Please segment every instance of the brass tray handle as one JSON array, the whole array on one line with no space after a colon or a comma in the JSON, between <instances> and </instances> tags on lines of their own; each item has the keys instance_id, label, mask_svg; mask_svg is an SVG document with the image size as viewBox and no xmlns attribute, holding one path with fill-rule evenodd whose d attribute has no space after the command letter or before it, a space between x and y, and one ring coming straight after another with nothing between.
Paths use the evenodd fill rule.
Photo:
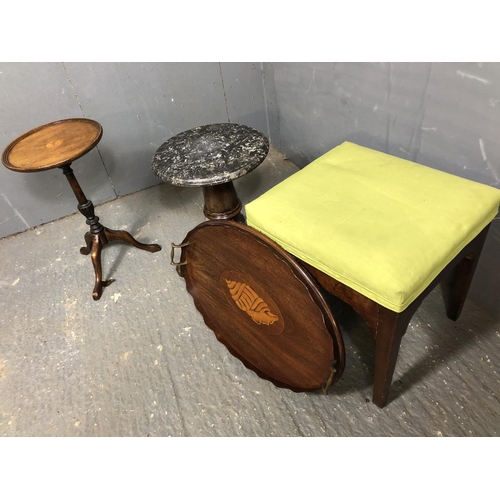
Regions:
<instances>
[{"instance_id":1,"label":"brass tray handle","mask_svg":"<svg viewBox=\"0 0 500 500\"><path fill-rule=\"evenodd\" d=\"M171 243L171 254L170 252L171 265L177 266L186 265L187 263L187 259L183 262L177 262L179 263L174 262L174 257L175 249L178 248L183 248L189 245L189 242L188 242L178 245Z\"/></svg>"},{"instance_id":2,"label":"brass tray handle","mask_svg":"<svg viewBox=\"0 0 500 500\"><path fill-rule=\"evenodd\" d=\"M328 391L332 384L335 374L336 376L337 371L335 367L336 363L338 362L334 361L331 367L331 372L328 378L325 382L322 388L322 391L325 396L328 395Z\"/></svg>"}]
</instances>

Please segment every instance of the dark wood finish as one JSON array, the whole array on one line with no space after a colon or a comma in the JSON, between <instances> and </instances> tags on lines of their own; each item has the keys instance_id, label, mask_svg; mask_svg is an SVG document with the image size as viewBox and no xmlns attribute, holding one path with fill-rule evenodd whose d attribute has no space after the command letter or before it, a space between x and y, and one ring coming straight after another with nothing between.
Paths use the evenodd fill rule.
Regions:
<instances>
[{"instance_id":1,"label":"dark wood finish","mask_svg":"<svg viewBox=\"0 0 500 500\"><path fill-rule=\"evenodd\" d=\"M310 391L322 388L326 393L329 386L339 379L344 369L345 357L341 334L330 310L321 293L307 272L288 254L276 244L256 231L238 222L221 220L202 223L188 233L183 242L179 263L175 264L185 279L187 288L206 323L230 352L261 377L271 381L276 385L298 391Z\"/></svg>"},{"instance_id":2,"label":"dark wood finish","mask_svg":"<svg viewBox=\"0 0 500 500\"><path fill-rule=\"evenodd\" d=\"M470 248L471 252L463 257L456 267L454 272L444 284L445 288L445 293L447 312L449 319L455 321L460 317L478 262L487 234L489 227L474 241L474 245Z\"/></svg>"},{"instance_id":3,"label":"dark wood finish","mask_svg":"<svg viewBox=\"0 0 500 500\"><path fill-rule=\"evenodd\" d=\"M373 402L381 408L387 404L393 375L402 338L412 317L427 295L440 283L451 281L447 288L452 291L444 298L447 302L447 312L450 319L457 320L460 316L477 263L489 229L489 225L460 252L420 295L402 313L397 313L388 309L341 283L305 262L299 261L311 274L323 288L348 304L362 317L369 327L370 332L376 343L375 352L375 371L373 393Z\"/></svg>"},{"instance_id":4,"label":"dark wood finish","mask_svg":"<svg viewBox=\"0 0 500 500\"><path fill-rule=\"evenodd\" d=\"M245 222L243 215L241 213L242 204L237 195L233 182L230 181L225 183L211 186L203 186L204 204L204 215L210 220L221 220L234 219L240 222Z\"/></svg>"},{"instance_id":5,"label":"dark wood finish","mask_svg":"<svg viewBox=\"0 0 500 500\"><path fill-rule=\"evenodd\" d=\"M100 140L103 132L101 125L93 120L82 118L76 118L52 122L33 129L22 135L10 143L3 152L2 159L3 164L9 169L20 172L30 172L47 170L71 163L85 154L95 147Z\"/></svg>"},{"instance_id":6,"label":"dark wood finish","mask_svg":"<svg viewBox=\"0 0 500 500\"><path fill-rule=\"evenodd\" d=\"M77 207L80 212L87 218L86 222L90 226L90 230L84 236L86 246L80 249L81 254L86 255L90 254L95 273L95 284L92 294L93 300L99 300L102 295L103 287L109 286L115 279L103 280L101 258L102 248L111 241L121 241L137 248L151 252L156 252L161 250L160 246L156 244L144 244L139 242L127 232L122 230L112 230L105 227L99 222L99 217L95 216L93 203L87 199L74 175L73 171L70 165L65 165L62 170L68 181L79 203Z\"/></svg>"},{"instance_id":7,"label":"dark wood finish","mask_svg":"<svg viewBox=\"0 0 500 500\"><path fill-rule=\"evenodd\" d=\"M457 255L421 294L403 312L395 313L306 263L294 258L260 233L235 221L210 221L198 226L188 234L181 245L172 245L172 263L186 280L186 285L206 323L230 352L261 377L269 380L279 387L287 387L293 390L316 390L320 383L325 393L331 384L339 379L344 368L345 355L341 336L332 314L314 283L318 283L326 290L351 306L364 319L375 342L373 403L381 408L387 405L401 341L414 314L428 294L440 283L444 286L448 317L455 320L460 316L475 269L490 226L488 226ZM301 288L297 281L307 284L308 292L327 320L329 334L333 340L334 353L338 352L331 363L331 380L325 379L325 359L319 361L311 351L311 342L318 342L315 336L318 326L310 327L307 309L311 301L297 296L297 289ZM242 289L244 294L248 285L247 303L260 300L269 310L268 326L274 325L274 333L268 333L266 343L255 332L256 327L247 306L235 305L231 301ZM283 332L279 327L281 321L308 335L309 341L285 343L287 349L292 345L290 353L281 351L283 344L275 339L281 340ZM294 279L279 270L280 262L292 263ZM323 367L320 376L306 374L310 363ZM181 256L178 264L173 261L174 248L181 248ZM300 377L291 383L290 376Z\"/></svg>"},{"instance_id":8,"label":"dark wood finish","mask_svg":"<svg viewBox=\"0 0 500 500\"><path fill-rule=\"evenodd\" d=\"M7 146L2 155L2 161L7 168L19 172L33 172L46 170L58 167L62 169L78 201L77 209L86 217L86 221L90 228L84 237L86 245L79 250L84 255L90 254L95 273L95 283L92 295L94 300L98 300L102 295L103 287L110 285L115 279L102 280L102 274L101 255L103 246L112 241L121 241L140 249L152 252L162 250L158 244L143 244L134 239L128 232L108 229L99 222L99 218L95 215L93 203L86 197L71 168L72 161L76 160L95 147L101 138L103 133L101 125L95 121L83 118L76 118L52 122L36 128L22 135Z\"/></svg>"},{"instance_id":9,"label":"dark wood finish","mask_svg":"<svg viewBox=\"0 0 500 500\"><path fill-rule=\"evenodd\" d=\"M369 299L353 289L336 280L318 269L303 261L297 259L309 272L313 277L323 288L349 305L364 319L368 326L374 339L375 337L378 318L379 304Z\"/></svg>"},{"instance_id":10,"label":"dark wood finish","mask_svg":"<svg viewBox=\"0 0 500 500\"><path fill-rule=\"evenodd\" d=\"M375 357L375 369L372 401L380 408L384 407L387 403L393 376L399 351L401 340L416 309L411 306L401 313L395 313L395 312L380 306L378 312L376 334Z\"/></svg>"}]
</instances>

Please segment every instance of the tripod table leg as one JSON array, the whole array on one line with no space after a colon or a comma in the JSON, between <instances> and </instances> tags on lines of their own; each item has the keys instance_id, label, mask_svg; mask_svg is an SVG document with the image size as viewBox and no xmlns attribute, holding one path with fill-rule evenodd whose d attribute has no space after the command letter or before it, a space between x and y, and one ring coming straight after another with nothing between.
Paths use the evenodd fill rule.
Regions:
<instances>
[{"instance_id":1,"label":"tripod table leg","mask_svg":"<svg viewBox=\"0 0 500 500\"><path fill-rule=\"evenodd\" d=\"M127 243L137 248L151 252L156 252L161 250L161 246L156 244L147 244L141 243L134 238L131 234L125 231L121 230L112 230L104 227L104 234L108 241L122 241Z\"/></svg>"},{"instance_id":2,"label":"tripod table leg","mask_svg":"<svg viewBox=\"0 0 500 500\"><path fill-rule=\"evenodd\" d=\"M115 281L114 279L102 280L102 273L101 256L102 248L105 243L103 243L99 235L95 234L96 235L92 235L92 248L90 253L95 272L95 284L92 296L94 300L99 300L102 294L102 288L108 286Z\"/></svg>"},{"instance_id":3,"label":"tripod table leg","mask_svg":"<svg viewBox=\"0 0 500 500\"><path fill-rule=\"evenodd\" d=\"M86 246L81 248L80 249L80 253L84 255L88 255L90 252L92 248L92 244L93 240L92 234L88 231L85 235L85 240Z\"/></svg>"}]
</instances>

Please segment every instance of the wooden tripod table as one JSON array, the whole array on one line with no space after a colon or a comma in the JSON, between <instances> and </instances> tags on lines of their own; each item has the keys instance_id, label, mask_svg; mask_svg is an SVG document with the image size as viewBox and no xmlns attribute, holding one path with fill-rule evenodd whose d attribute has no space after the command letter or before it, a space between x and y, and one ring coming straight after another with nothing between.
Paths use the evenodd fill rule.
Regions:
<instances>
[{"instance_id":1,"label":"wooden tripod table","mask_svg":"<svg viewBox=\"0 0 500 500\"><path fill-rule=\"evenodd\" d=\"M103 131L101 125L93 120L82 118L74 118L49 123L31 130L11 142L3 152L2 161L7 168L17 172L36 172L56 168L61 168L69 183L78 201L77 209L86 217L86 222L90 227L84 238L86 245L80 249L81 254L86 255L90 253L95 272L95 284L92 296L94 300L100 299L104 287L110 285L115 279L102 280L101 254L102 248L111 241L121 241L140 249L152 252L162 250L158 244L143 244L134 239L128 232L121 230L112 230L105 227L99 222L99 218L95 215L93 203L87 199L74 175L70 164L75 160L83 156L97 145L101 138Z\"/></svg>"}]
</instances>

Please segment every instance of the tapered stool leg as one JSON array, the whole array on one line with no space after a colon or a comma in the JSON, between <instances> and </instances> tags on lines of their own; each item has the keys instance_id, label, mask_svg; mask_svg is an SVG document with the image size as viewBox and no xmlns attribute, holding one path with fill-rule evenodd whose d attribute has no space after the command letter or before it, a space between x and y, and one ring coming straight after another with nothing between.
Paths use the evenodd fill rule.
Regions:
<instances>
[{"instance_id":1,"label":"tapered stool leg","mask_svg":"<svg viewBox=\"0 0 500 500\"><path fill-rule=\"evenodd\" d=\"M390 389L398 355L401 341L411 319L412 314L408 311L399 314L381 307L379 310L378 322L376 330L375 363L375 370L372 402L379 407L382 408L387 404L389 396Z\"/></svg>"},{"instance_id":2,"label":"tapered stool leg","mask_svg":"<svg viewBox=\"0 0 500 500\"><path fill-rule=\"evenodd\" d=\"M471 253L465 256L458 264L452 277L450 286L445 296L447 315L450 320L457 321L461 314L478 262L490 226L487 226L472 243Z\"/></svg>"},{"instance_id":3,"label":"tapered stool leg","mask_svg":"<svg viewBox=\"0 0 500 500\"><path fill-rule=\"evenodd\" d=\"M90 230L85 234L85 246L80 249L80 254L87 255L90 253L95 273L95 284L92 296L94 300L99 300L102 294L102 288L112 283L115 279L102 280L102 274L101 253L104 246L111 241L121 241L140 249L152 252L156 252L161 250L161 246L156 244L145 244L138 241L127 232L122 230L112 230L105 227L99 222L99 217L95 216L93 203L87 199L74 175L73 171L69 164L61 167L78 201L77 209L86 217L86 223L90 226Z\"/></svg>"}]
</instances>

